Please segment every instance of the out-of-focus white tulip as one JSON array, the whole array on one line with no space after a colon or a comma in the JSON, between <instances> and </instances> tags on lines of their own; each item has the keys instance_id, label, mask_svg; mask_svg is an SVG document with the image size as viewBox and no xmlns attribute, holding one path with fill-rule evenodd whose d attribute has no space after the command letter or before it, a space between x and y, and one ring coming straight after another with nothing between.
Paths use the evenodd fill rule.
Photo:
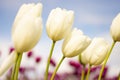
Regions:
<instances>
[{"instance_id":1,"label":"out-of-focus white tulip","mask_svg":"<svg viewBox=\"0 0 120 80\"><path fill-rule=\"evenodd\" d=\"M42 4L38 3L39 4L23 4L19 10L16 16L15 20L13 24L12 33L12 37L13 41L16 51L22 53L20 52L25 52L33 48L38 42L40 38L42 31L42 21L41 17L42 9Z\"/></svg>"},{"instance_id":2,"label":"out-of-focus white tulip","mask_svg":"<svg viewBox=\"0 0 120 80\"><path fill-rule=\"evenodd\" d=\"M106 56L109 49L109 44L102 38L94 38L89 46L85 49L81 55L81 60L83 64L85 64L89 63L91 65L97 65L101 64L104 60Z\"/></svg>"},{"instance_id":3,"label":"out-of-focus white tulip","mask_svg":"<svg viewBox=\"0 0 120 80\"><path fill-rule=\"evenodd\" d=\"M48 36L54 41L57 41L63 39L70 31L71 30L74 18L74 12L70 10L68 11L64 9L63 10L59 8L55 8L57 9L53 9L50 13L48 17L47 23L46 24L46 28Z\"/></svg>"},{"instance_id":4,"label":"out-of-focus white tulip","mask_svg":"<svg viewBox=\"0 0 120 80\"><path fill-rule=\"evenodd\" d=\"M9 68L10 67L14 64L17 58L17 54L16 51L14 51L4 60L6 61L2 61L4 62L0 65L0 76L2 76Z\"/></svg>"},{"instance_id":5,"label":"out-of-focus white tulip","mask_svg":"<svg viewBox=\"0 0 120 80\"><path fill-rule=\"evenodd\" d=\"M73 57L78 55L79 54L90 44L91 40L90 38L82 34L84 33L78 29L74 28L76 29L72 29L74 30L67 36L66 37L63 43L62 48L63 55L66 57Z\"/></svg>"},{"instance_id":6,"label":"out-of-focus white tulip","mask_svg":"<svg viewBox=\"0 0 120 80\"><path fill-rule=\"evenodd\" d=\"M115 41L120 41L120 12L114 19L112 23L110 31L113 39Z\"/></svg>"}]
</instances>

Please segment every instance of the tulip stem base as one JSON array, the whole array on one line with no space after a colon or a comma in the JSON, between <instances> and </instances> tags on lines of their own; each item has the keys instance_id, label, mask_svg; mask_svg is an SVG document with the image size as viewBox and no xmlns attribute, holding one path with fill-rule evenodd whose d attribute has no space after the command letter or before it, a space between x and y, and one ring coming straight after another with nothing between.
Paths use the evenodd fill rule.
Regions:
<instances>
[{"instance_id":1,"label":"tulip stem base","mask_svg":"<svg viewBox=\"0 0 120 80\"><path fill-rule=\"evenodd\" d=\"M58 64L55 69L50 80L54 80L55 74L56 76L56 73L64 59L66 58L63 56Z\"/></svg>"},{"instance_id":2,"label":"tulip stem base","mask_svg":"<svg viewBox=\"0 0 120 80\"><path fill-rule=\"evenodd\" d=\"M118 79L119 80L120 80L120 74L119 72Z\"/></svg>"},{"instance_id":3,"label":"tulip stem base","mask_svg":"<svg viewBox=\"0 0 120 80\"><path fill-rule=\"evenodd\" d=\"M22 54L24 53L18 53L18 56L16 62L14 66L14 68L12 72L11 80L18 80L18 76L20 65L22 57Z\"/></svg>"},{"instance_id":4,"label":"tulip stem base","mask_svg":"<svg viewBox=\"0 0 120 80\"><path fill-rule=\"evenodd\" d=\"M89 65L87 73L86 80L89 80L90 73L91 65Z\"/></svg>"},{"instance_id":5,"label":"tulip stem base","mask_svg":"<svg viewBox=\"0 0 120 80\"><path fill-rule=\"evenodd\" d=\"M80 80L84 80L85 74L85 65L83 65L81 78Z\"/></svg>"},{"instance_id":6,"label":"tulip stem base","mask_svg":"<svg viewBox=\"0 0 120 80\"><path fill-rule=\"evenodd\" d=\"M101 80L103 71L104 71L105 66L111 53L114 46L116 42L117 41L113 41L112 45L109 51L108 52L103 65L102 66L102 70L101 68L98 80Z\"/></svg>"},{"instance_id":7,"label":"tulip stem base","mask_svg":"<svg viewBox=\"0 0 120 80\"><path fill-rule=\"evenodd\" d=\"M50 60L52 56L53 51L55 46L56 41L53 41L52 44L50 52L47 63L46 70L44 78L44 80L48 80L48 74L50 62Z\"/></svg>"},{"instance_id":8,"label":"tulip stem base","mask_svg":"<svg viewBox=\"0 0 120 80\"><path fill-rule=\"evenodd\" d=\"M80 76L80 80L84 80L85 78L85 65L86 64L82 63L81 58L81 53L78 57L80 65L81 63L82 65L82 75Z\"/></svg>"}]
</instances>

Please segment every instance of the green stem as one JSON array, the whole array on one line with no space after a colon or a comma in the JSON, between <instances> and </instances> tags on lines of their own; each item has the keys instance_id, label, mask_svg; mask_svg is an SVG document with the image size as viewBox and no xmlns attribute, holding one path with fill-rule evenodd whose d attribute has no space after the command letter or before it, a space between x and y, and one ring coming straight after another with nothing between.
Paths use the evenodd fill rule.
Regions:
<instances>
[{"instance_id":1,"label":"green stem","mask_svg":"<svg viewBox=\"0 0 120 80\"><path fill-rule=\"evenodd\" d=\"M119 80L120 80L120 74L119 72L118 79Z\"/></svg>"},{"instance_id":2,"label":"green stem","mask_svg":"<svg viewBox=\"0 0 120 80\"><path fill-rule=\"evenodd\" d=\"M80 65L81 63L82 65L82 75L79 77L81 77L80 80L84 80L85 78L85 65L86 64L82 63L81 58L81 53L78 57Z\"/></svg>"},{"instance_id":3,"label":"green stem","mask_svg":"<svg viewBox=\"0 0 120 80\"><path fill-rule=\"evenodd\" d=\"M89 80L90 71L91 65L89 65L87 73L86 80Z\"/></svg>"},{"instance_id":4,"label":"green stem","mask_svg":"<svg viewBox=\"0 0 120 80\"><path fill-rule=\"evenodd\" d=\"M54 48L56 41L53 41L52 44L50 52L47 63L46 70L44 78L44 80L48 80L48 72L50 63L50 59L51 59Z\"/></svg>"},{"instance_id":5,"label":"green stem","mask_svg":"<svg viewBox=\"0 0 120 80\"><path fill-rule=\"evenodd\" d=\"M18 56L13 70L11 80L18 80L18 76L20 64L21 63L22 55L24 53L18 53Z\"/></svg>"},{"instance_id":6,"label":"green stem","mask_svg":"<svg viewBox=\"0 0 120 80\"><path fill-rule=\"evenodd\" d=\"M63 56L60 61L59 63L56 67L54 71L50 80L54 80L54 78L56 74L56 73L64 59L66 58Z\"/></svg>"},{"instance_id":7,"label":"green stem","mask_svg":"<svg viewBox=\"0 0 120 80\"><path fill-rule=\"evenodd\" d=\"M114 46L116 42L117 41L113 41L112 45L109 51L108 52L106 57L105 60L104 64L102 66L102 70L101 68L98 80L101 80L102 74L104 70L104 68L106 64L111 53Z\"/></svg>"},{"instance_id":8,"label":"green stem","mask_svg":"<svg viewBox=\"0 0 120 80\"><path fill-rule=\"evenodd\" d=\"M82 75L80 80L84 80L85 74L85 65L83 65L82 71Z\"/></svg>"}]
</instances>

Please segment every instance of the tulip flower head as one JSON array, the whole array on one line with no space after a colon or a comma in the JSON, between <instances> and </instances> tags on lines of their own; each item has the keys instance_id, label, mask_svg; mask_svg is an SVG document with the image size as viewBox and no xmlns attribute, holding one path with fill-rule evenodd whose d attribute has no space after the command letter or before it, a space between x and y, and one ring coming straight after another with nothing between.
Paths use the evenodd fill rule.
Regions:
<instances>
[{"instance_id":1,"label":"tulip flower head","mask_svg":"<svg viewBox=\"0 0 120 80\"><path fill-rule=\"evenodd\" d=\"M39 4L23 4L19 10L14 21L12 31L12 37L13 41L16 51L22 53L20 52L25 52L33 48L38 42L40 38L42 31L42 21L41 16L42 8L42 4L38 3Z\"/></svg>"},{"instance_id":2,"label":"tulip flower head","mask_svg":"<svg viewBox=\"0 0 120 80\"><path fill-rule=\"evenodd\" d=\"M48 36L54 41L57 41L63 39L71 30L74 18L74 12L70 10L68 11L64 9L63 10L59 8L55 8L57 9L53 9L50 13L48 17L47 23L46 24L46 28Z\"/></svg>"},{"instance_id":3,"label":"tulip flower head","mask_svg":"<svg viewBox=\"0 0 120 80\"><path fill-rule=\"evenodd\" d=\"M91 40L90 38L82 34L84 33L78 29L74 28L76 29L72 29L74 30L67 36L66 37L63 43L62 48L63 55L66 57L72 57L76 56L80 53L90 44Z\"/></svg>"},{"instance_id":4,"label":"tulip flower head","mask_svg":"<svg viewBox=\"0 0 120 80\"><path fill-rule=\"evenodd\" d=\"M82 63L86 64L89 63L91 65L97 65L101 64L104 60L106 56L109 49L109 46L107 42L102 38L94 38L89 46L85 49L81 55L81 59Z\"/></svg>"},{"instance_id":5,"label":"tulip flower head","mask_svg":"<svg viewBox=\"0 0 120 80\"><path fill-rule=\"evenodd\" d=\"M113 39L115 41L120 41L120 12L114 19L112 23L110 31Z\"/></svg>"}]
</instances>

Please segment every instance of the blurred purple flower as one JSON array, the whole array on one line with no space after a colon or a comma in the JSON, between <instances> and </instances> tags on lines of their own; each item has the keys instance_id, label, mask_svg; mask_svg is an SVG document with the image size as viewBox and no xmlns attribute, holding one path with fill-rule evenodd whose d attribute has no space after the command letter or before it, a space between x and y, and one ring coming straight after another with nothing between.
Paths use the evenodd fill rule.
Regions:
<instances>
[{"instance_id":1,"label":"blurred purple flower","mask_svg":"<svg viewBox=\"0 0 120 80\"><path fill-rule=\"evenodd\" d=\"M50 59L50 64L55 67L56 65L56 61L55 63L54 59Z\"/></svg>"},{"instance_id":2,"label":"blurred purple flower","mask_svg":"<svg viewBox=\"0 0 120 80\"><path fill-rule=\"evenodd\" d=\"M102 79L105 79L108 71L108 67L106 66L104 69L102 76ZM94 80L97 80L99 76L99 73L94 77ZM101 67L97 67L99 68L99 72L100 72Z\"/></svg>"},{"instance_id":3,"label":"blurred purple flower","mask_svg":"<svg viewBox=\"0 0 120 80\"><path fill-rule=\"evenodd\" d=\"M30 50L27 54L28 59L29 58L33 56L33 52L31 51Z\"/></svg>"},{"instance_id":4,"label":"blurred purple flower","mask_svg":"<svg viewBox=\"0 0 120 80\"><path fill-rule=\"evenodd\" d=\"M79 62L75 61L70 61L68 64L72 67L73 71L74 72L68 72L70 73L66 72L63 71L61 74L57 73L54 80L79 80L82 72L83 67ZM29 66L27 67L20 67L19 72L22 74L19 74L19 80L31 80L31 77L35 75L33 75L28 73L32 72L34 74L34 73L37 74L37 73L36 69L37 70L35 66ZM90 72L92 73L90 75L92 80L98 80L99 73L101 68L101 66L99 66L91 68ZM118 80L118 76L110 77L111 76L106 76L108 71L108 67L109 66L105 67L102 77L102 80ZM12 68L11 68L6 75L7 80L10 80L10 77L12 72ZM41 61L41 57L37 56L35 59L35 63L39 63ZM55 66L56 64L54 59L51 59L50 64L51 62L51 65ZM45 80L41 78L43 78L43 76L38 76L40 77L36 77L35 80L41 80ZM48 80L50 80L51 76L52 76L52 72L49 72L48 76ZM87 74L88 68L85 68L85 75ZM31 57L31 52L29 54Z\"/></svg>"},{"instance_id":5,"label":"blurred purple flower","mask_svg":"<svg viewBox=\"0 0 120 80\"><path fill-rule=\"evenodd\" d=\"M82 66L79 62L74 61L70 61L69 64L71 66L77 69Z\"/></svg>"},{"instance_id":6,"label":"blurred purple flower","mask_svg":"<svg viewBox=\"0 0 120 80\"><path fill-rule=\"evenodd\" d=\"M26 69L24 68L26 67L20 67L19 72L22 74L24 74Z\"/></svg>"},{"instance_id":7,"label":"blurred purple flower","mask_svg":"<svg viewBox=\"0 0 120 80\"><path fill-rule=\"evenodd\" d=\"M76 69L75 69L73 73L74 75L79 76L80 76L82 72L82 68L80 67Z\"/></svg>"},{"instance_id":8,"label":"blurred purple flower","mask_svg":"<svg viewBox=\"0 0 120 80\"><path fill-rule=\"evenodd\" d=\"M71 74L73 73L64 73L60 75L60 79L63 80Z\"/></svg>"},{"instance_id":9,"label":"blurred purple flower","mask_svg":"<svg viewBox=\"0 0 120 80\"><path fill-rule=\"evenodd\" d=\"M105 78L108 71L108 67L105 67L103 72L102 77Z\"/></svg>"},{"instance_id":10,"label":"blurred purple flower","mask_svg":"<svg viewBox=\"0 0 120 80\"><path fill-rule=\"evenodd\" d=\"M9 54L13 52L11 51L14 51L16 49L12 47L9 49Z\"/></svg>"},{"instance_id":11,"label":"blurred purple flower","mask_svg":"<svg viewBox=\"0 0 120 80\"><path fill-rule=\"evenodd\" d=\"M95 72L98 68L99 70L100 66L95 66L97 67L93 67L90 69L90 73Z\"/></svg>"},{"instance_id":12,"label":"blurred purple flower","mask_svg":"<svg viewBox=\"0 0 120 80\"><path fill-rule=\"evenodd\" d=\"M80 76L82 71L82 65L78 62L74 61L70 61L69 64L70 66L74 68L74 70L73 75Z\"/></svg>"},{"instance_id":13,"label":"blurred purple flower","mask_svg":"<svg viewBox=\"0 0 120 80\"><path fill-rule=\"evenodd\" d=\"M54 80L61 80L60 77L60 75L58 74L56 74ZM50 80L50 79L52 75L52 73L50 71L48 74L48 80Z\"/></svg>"},{"instance_id":14,"label":"blurred purple flower","mask_svg":"<svg viewBox=\"0 0 120 80\"><path fill-rule=\"evenodd\" d=\"M40 58L39 56L35 58L35 62L38 63L41 61L41 56Z\"/></svg>"}]
</instances>

